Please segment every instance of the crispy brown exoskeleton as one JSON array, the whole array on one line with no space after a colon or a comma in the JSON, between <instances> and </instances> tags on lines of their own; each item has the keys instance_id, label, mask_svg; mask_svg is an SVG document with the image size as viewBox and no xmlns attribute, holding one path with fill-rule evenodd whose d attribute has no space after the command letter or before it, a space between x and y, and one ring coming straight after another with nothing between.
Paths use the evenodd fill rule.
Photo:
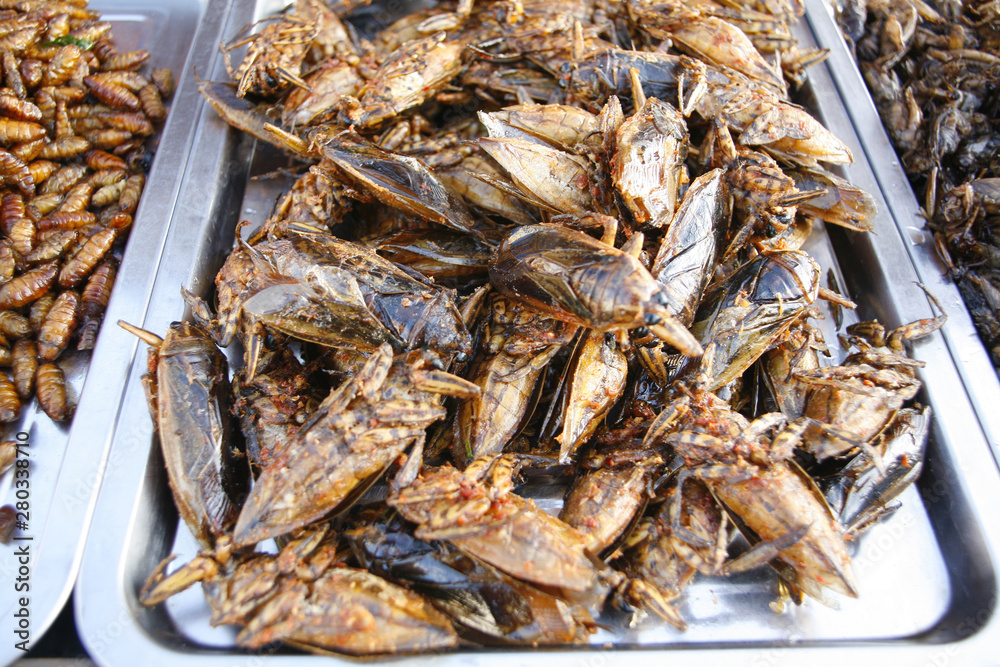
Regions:
<instances>
[{"instance_id":1,"label":"crispy brown exoskeleton","mask_svg":"<svg viewBox=\"0 0 1000 667\"><path fill-rule=\"evenodd\" d=\"M232 438L228 403L230 392L226 360L207 333L197 326L184 322L173 323L163 339L120 321L122 326L150 344L150 372L143 380L149 390L155 385L155 407L157 428L174 499L184 521L201 544L211 548L217 537L230 530L237 517L248 480L248 470L237 456L238 450Z\"/></svg>"},{"instance_id":2,"label":"crispy brown exoskeleton","mask_svg":"<svg viewBox=\"0 0 1000 667\"><path fill-rule=\"evenodd\" d=\"M586 554L587 540L580 532L540 509L533 502L512 493L515 459L511 454L498 457L480 457L461 472L449 466L437 468L424 467L415 483L389 498L388 502L408 520L419 525L415 536L425 540L446 539L460 549L521 580L537 583L582 599L601 597L604 569Z\"/></svg>"},{"instance_id":3,"label":"crispy brown exoskeleton","mask_svg":"<svg viewBox=\"0 0 1000 667\"><path fill-rule=\"evenodd\" d=\"M236 546L248 546L306 525L336 509L363 483L378 475L412 444L421 452L425 428L446 415L441 403L441 394L469 397L478 393L478 388L466 381L434 368L437 357L433 352L421 350L400 355L394 362L390 345L384 343L371 357L358 374L330 394L296 436L260 475L232 533Z\"/></svg>"}]
</instances>

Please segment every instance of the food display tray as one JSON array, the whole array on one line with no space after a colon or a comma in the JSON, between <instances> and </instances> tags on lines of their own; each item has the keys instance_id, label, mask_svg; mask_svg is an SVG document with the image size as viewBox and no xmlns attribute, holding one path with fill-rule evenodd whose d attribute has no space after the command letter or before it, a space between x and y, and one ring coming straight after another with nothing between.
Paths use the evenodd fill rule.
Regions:
<instances>
[{"instance_id":1,"label":"food display tray","mask_svg":"<svg viewBox=\"0 0 1000 667\"><path fill-rule=\"evenodd\" d=\"M697 576L677 603L690 628L684 633L656 623L635 628L609 627L593 634L589 645L547 648L466 649L433 655L390 656L373 661L399 665L495 665L600 666L638 660L674 665L731 664L741 665L858 664L983 664L995 662L1000 630L994 611L1000 565L1000 522L990 519L990 508L1000 506L1000 476L983 426L948 345L951 321L941 331L912 345L912 355L928 363L919 373L924 385L917 400L935 410L922 479L901 497L904 507L851 544L860 599L839 598L835 610L811 600L777 614L768 606L776 597L777 577L767 568L729 578ZM116 473L102 485L75 593L77 625L86 648L98 664L133 665L138 655L146 665L262 665L262 654L235 646L236 627L210 627L211 612L198 585L151 609L138 604L138 590L161 559L174 552L182 563L195 555L199 547L176 513L141 385L145 353L134 358L111 443ZM214 276L232 247L237 221L261 222L290 181L283 174L289 158L230 128L204 104L199 104L194 146L184 174L144 320L135 323L157 333L188 314L179 290L183 286L204 297L211 296ZM806 247L832 279L860 305L856 313L845 313L845 323L876 317L889 328L934 315L892 213L826 63L810 69L810 81L798 101L807 106L854 151L856 162L837 172L874 195L879 211L872 235L816 225ZM281 9L277 2L236 3L212 40L195 44L200 77L226 80L221 56L211 50L250 23ZM282 648L268 648L267 663L294 667L356 659L313 656ZM833 316L819 321L837 361L845 354L837 348ZM803 49L816 44L810 25L803 21L795 30ZM368 20L386 26L392 16L373 11ZM547 497L541 507L554 508L560 500Z\"/></svg>"},{"instance_id":2,"label":"food display tray","mask_svg":"<svg viewBox=\"0 0 1000 667\"><path fill-rule=\"evenodd\" d=\"M840 92L872 170L885 196L891 218L895 224L903 246L911 260L920 279L941 301L949 315L949 325L942 333L950 354L962 378L979 420L998 460L1000 455L1000 381L996 373L990 372L992 362L978 335L959 291L949 277L945 266L935 248L933 235L925 229L922 210L863 79L848 48L834 16L831 4L821 0L806 0L807 17L820 47L830 50L829 64L834 84Z\"/></svg>"},{"instance_id":3,"label":"food display tray","mask_svg":"<svg viewBox=\"0 0 1000 667\"><path fill-rule=\"evenodd\" d=\"M87 531L91 526L98 488L106 475L115 476L116 459L109 456L111 436L115 430L122 395L137 345L133 337L113 325L117 319L141 319L144 314L169 223L193 135L195 89L180 87L169 104L169 117L160 134L158 148L119 269L117 281L106 312L104 325L93 352L66 352L58 361L66 373L70 397L78 405L72 421L57 423L48 418L34 401L25 405L18 421L4 426L2 440L14 440L19 432L29 461L27 499L16 497L13 470L0 477L0 504L29 502L27 529L16 530L14 542L0 548L0 665L24 655L14 644L22 639L11 633L22 597L29 598L29 646L39 639L63 608L75 583ZM185 63L208 0L168 0L154 4L135 0L95 0L89 5L110 22L118 50L148 49L153 68L170 68L177 77L187 69ZM28 575L20 570L25 547L28 552Z\"/></svg>"}]
</instances>

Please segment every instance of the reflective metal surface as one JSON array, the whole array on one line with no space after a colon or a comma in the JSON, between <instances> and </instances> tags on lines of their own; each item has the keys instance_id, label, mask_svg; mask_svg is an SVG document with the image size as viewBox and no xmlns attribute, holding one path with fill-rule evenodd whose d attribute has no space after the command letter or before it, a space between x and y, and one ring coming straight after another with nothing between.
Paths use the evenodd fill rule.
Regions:
<instances>
[{"instance_id":1,"label":"reflective metal surface","mask_svg":"<svg viewBox=\"0 0 1000 667\"><path fill-rule=\"evenodd\" d=\"M776 615L767 604L775 599L776 577L766 569L731 578L698 578L684 595L680 610L690 626L684 634L667 627L607 629L593 636L591 645L560 650L464 650L454 654L386 658L391 664L507 666L515 664L594 666L640 660L658 664L796 665L895 664L983 664L995 662L1000 626L994 615L1000 547L1000 523L990 518L991 509L1000 505L1000 479L988 442L945 339L947 331L915 344L913 355L927 362L920 401L935 408L934 425L923 479L902 497L903 509L862 536L853 547L860 599L839 599L839 610L810 601ZM234 647L234 628L209 626L210 611L197 586L153 610L140 607L136 593L159 560L171 552L189 560L198 548L173 507L140 384L144 361L138 356L132 366L112 445L117 474L102 487L76 591L77 621L84 642L97 663L131 665L139 655L147 665L259 665L260 656ZM271 172L284 158L227 128L213 113L199 112L195 148L186 173L143 326L157 332L186 313L178 291L183 284L202 296L210 293L213 277L230 248L238 219L263 220L284 184L277 180L248 180L248 174ZM881 212L872 235L817 228L807 248L860 305L858 318L875 317L890 327L932 315L883 193L826 65L814 67L804 104L818 110L825 124L850 147L858 161L841 173L876 196ZM247 23L277 8L264 4L256 7L236 6L219 36L229 38ZM267 662L297 666L337 660L281 650ZM212 50L216 41L195 45L216 80L223 78L221 60ZM804 24L797 34L805 48L814 40ZM835 341L830 316L824 322L828 341Z\"/></svg>"},{"instance_id":2,"label":"reflective metal surface","mask_svg":"<svg viewBox=\"0 0 1000 667\"><path fill-rule=\"evenodd\" d=\"M22 539L0 549L0 625L5 640L0 643L0 665L24 655L14 644L21 639L10 633L21 596L30 598L30 641L39 639L64 606L75 582L99 487L105 474L113 474L114 458L109 459L109 449L127 374L137 345L133 338L112 324L118 319L142 319L160 253L180 179L191 144L191 99L180 91L170 103L170 111L125 252L107 311L101 334L92 353L67 352L58 361L66 373L72 399L79 404L73 421L61 425L50 420L34 402L25 406L19 421L4 428L4 441L20 431L29 433L30 473L28 530L15 534ZM181 73L206 3L202 0L171 0L151 6L136 0L96 0L89 6L102 12L104 20L111 21L116 44L121 51L144 48L151 52L151 64ZM28 545L31 558L28 590L15 590L19 574L18 547ZM12 471L0 478L0 504L16 502Z\"/></svg>"}]
</instances>

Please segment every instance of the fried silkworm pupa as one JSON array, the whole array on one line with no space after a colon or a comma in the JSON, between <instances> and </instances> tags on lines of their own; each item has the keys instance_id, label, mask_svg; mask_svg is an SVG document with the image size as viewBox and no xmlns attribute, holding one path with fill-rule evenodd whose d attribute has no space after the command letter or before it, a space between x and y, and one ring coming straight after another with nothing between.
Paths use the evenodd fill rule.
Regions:
<instances>
[{"instance_id":1,"label":"fried silkworm pupa","mask_svg":"<svg viewBox=\"0 0 1000 667\"><path fill-rule=\"evenodd\" d=\"M87 152L85 159L87 166L94 171L109 169L116 169L127 170L127 163L119 157L110 153L96 149Z\"/></svg>"},{"instance_id":2,"label":"fried silkworm pupa","mask_svg":"<svg viewBox=\"0 0 1000 667\"><path fill-rule=\"evenodd\" d=\"M102 63L118 55L118 51L111 40L107 38L101 38L91 47L90 52Z\"/></svg>"},{"instance_id":3,"label":"fried silkworm pupa","mask_svg":"<svg viewBox=\"0 0 1000 667\"><path fill-rule=\"evenodd\" d=\"M67 113L66 102L61 100L57 102L54 125L54 135L57 139L75 135L77 133L74 128L74 125Z\"/></svg>"},{"instance_id":4,"label":"fried silkworm pupa","mask_svg":"<svg viewBox=\"0 0 1000 667\"><path fill-rule=\"evenodd\" d=\"M20 218L13 222L9 231L9 237L15 250L21 255L26 255L32 252L37 231L34 224L30 218Z\"/></svg>"},{"instance_id":5,"label":"fried silkworm pupa","mask_svg":"<svg viewBox=\"0 0 1000 667\"><path fill-rule=\"evenodd\" d=\"M2 311L0 314L0 333L9 338L15 339L24 338L31 335L33 329L28 319L14 312L8 311Z\"/></svg>"},{"instance_id":6,"label":"fried silkworm pupa","mask_svg":"<svg viewBox=\"0 0 1000 667\"><path fill-rule=\"evenodd\" d=\"M33 196L35 189L35 184L31 172L23 160L11 152L0 149L0 180L7 184L14 185L24 196ZM4 121L0 120L0 126ZM0 141L4 141L1 136ZM10 123L15 121L6 121Z\"/></svg>"},{"instance_id":7,"label":"fried silkworm pupa","mask_svg":"<svg viewBox=\"0 0 1000 667\"><path fill-rule=\"evenodd\" d=\"M94 146L100 149L113 149L128 143L132 138L132 133L126 130L116 129L102 129L86 133L85 138Z\"/></svg>"},{"instance_id":8,"label":"fried silkworm pupa","mask_svg":"<svg viewBox=\"0 0 1000 667\"><path fill-rule=\"evenodd\" d=\"M128 172L124 169L116 169L102 169L94 172L88 178L88 182L95 187L99 189L125 180Z\"/></svg>"},{"instance_id":9,"label":"fried silkworm pupa","mask_svg":"<svg viewBox=\"0 0 1000 667\"><path fill-rule=\"evenodd\" d=\"M8 309L21 307L35 300L50 289L55 282L59 269L58 264L52 263L33 269L13 278L0 287L0 309Z\"/></svg>"},{"instance_id":10,"label":"fried silkworm pupa","mask_svg":"<svg viewBox=\"0 0 1000 667\"><path fill-rule=\"evenodd\" d=\"M5 505L0 508L0 542L8 545L11 540L16 522L16 509L11 505Z\"/></svg>"},{"instance_id":11,"label":"fried silkworm pupa","mask_svg":"<svg viewBox=\"0 0 1000 667\"><path fill-rule=\"evenodd\" d=\"M13 277L16 266L16 260L12 244L8 239L0 239L0 283L6 283Z\"/></svg>"},{"instance_id":12,"label":"fried silkworm pupa","mask_svg":"<svg viewBox=\"0 0 1000 667\"><path fill-rule=\"evenodd\" d=\"M63 200L65 195L59 193L53 193L49 194L44 194L33 197L25 208L28 219L29 218L37 223L43 218L56 210Z\"/></svg>"},{"instance_id":13,"label":"fried silkworm pupa","mask_svg":"<svg viewBox=\"0 0 1000 667\"><path fill-rule=\"evenodd\" d=\"M104 311L107 306L117 271L115 259L111 258L104 261L94 270L82 292L81 299L81 322L77 350L86 350L93 349L103 316Z\"/></svg>"},{"instance_id":14,"label":"fried silkworm pupa","mask_svg":"<svg viewBox=\"0 0 1000 667\"><path fill-rule=\"evenodd\" d=\"M45 128L41 125L37 123L13 120L5 118L0 118L0 143L9 144L14 144L34 141L45 137L46 133Z\"/></svg>"},{"instance_id":15,"label":"fried silkworm pupa","mask_svg":"<svg viewBox=\"0 0 1000 667\"><path fill-rule=\"evenodd\" d=\"M41 110L29 100L22 99L14 95L6 94L0 95L0 114L9 118L20 121L37 123L41 121L43 117Z\"/></svg>"},{"instance_id":16,"label":"fried silkworm pupa","mask_svg":"<svg viewBox=\"0 0 1000 667\"><path fill-rule=\"evenodd\" d=\"M71 416L72 412L68 404L65 375L62 369L54 363L46 363L39 366L36 373L36 395L43 411L52 419L56 421L65 421Z\"/></svg>"},{"instance_id":17,"label":"fried silkworm pupa","mask_svg":"<svg viewBox=\"0 0 1000 667\"><path fill-rule=\"evenodd\" d=\"M47 160L34 160L27 165L35 184L42 184L54 173L60 168L57 163Z\"/></svg>"},{"instance_id":18,"label":"fried silkworm pupa","mask_svg":"<svg viewBox=\"0 0 1000 667\"><path fill-rule=\"evenodd\" d=\"M41 138L36 140L17 144L11 147L10 152L16 157L26 164L29 163L39 157L47 143L46 138Z\"/></svg>"},{"instance_id":19,"label":"fried silkworm pupa","mask_svg":"<svg viewBox=\"0 0 1000 667\"><path fill-rule=\"evenodd\" d=\"M11 351L8 347L4 346L0 346L0 367L8 367L12 365L12 355Z\"/></svg>"},{"instance_id":20,"label":"fried silkworm pupa","mask_svg":"<svg viewBox=\"0 0 1000 667\"><path fill-rule=\"evenodd\" d=\"M150 121L157 123L163 121L166 116L166 110L164 106L163 100L157 86L151 84L144 87L138 91L138 98L140 102L142 111Z\"/></svg>"},{"instance_id":21,"label":"fried silkworm pupa","mask_svg":"<svg viewBox=\"0 0 1000 667\"><path fill-rule=\"evenodd\" d=\"M141 113L114 112L101 114L98 118L106 127L126 131L135 135L145 136L149 134L153 131L153 126L149 119Z\"/></svg>"},{"instance_id":22,"label":"fried silkworm pupa","mask_svg":"<svg viewBox=\"0 0 1000 667\"><path fill-rule=\"evenodd\" d=\"M29 321L34 331L38 331L48 312L51 308L55 300L55 296L51 291L39 297L31 306L29 314Z\"/></svg>"},{"instance_id":23,"label":"fried silkworm pupa","mask_svg":"<svg viewBox=\"0 0 1000 667\"><path fill-rule=\"evenodd\" d=\"M70 136L57 139L54 141L46 144L39 157L46 159L69 159L88 150L91 146L89 141L82 137L76 136Z\"/></svg>"},{"instance_id":24,"label":"fried silkworm pupa","mask_svg":"<svg viewBox=\"0 0 1000 667\"><path fill-rule=\"evenodd\" d=\"M174 89L174 81L172 72L169 68L165 68L152 72L151 79L163 99L171 98Z\"/></svg>"},{"instance_id":25,"label":"fried silkworm pupa","mask_svg":"<svg viewBox=\"0 0 1000 667\"><path fill-rule=\"evenodd\" d=\"M16 458L18 442L14 441L5 441L0 443L0 476L13 465Z\"/></svg>"},{"instance_id":26,"label":"fried silkworm pupa","mask_svg":"<svg viewBox=\"0 0 1000 667\"><path fill-rule=\"evenodd\" d=\"M13 383L9 376L5 373L0 373L0 422L7 423L14 421L20 415L21 407L21 401L17 393Z\"/></svg>"},{"instance_id":27,"label":"fried silkworm pupa","mask_svg":"<svg viewBox=\"0 0 1000 667\"><path fill-rule=\"evenodd\" d=\"M17 193L9 193L4 194L0 204L0 227L2 227L3 233L9 235L11 226L17 220L26 216L26 209L23 196Z\"/></svg>"},{"instance_id":28,"label":"fried silkworm pupa","mask_svg":"<svg viewBox=\"0 0 1000 667\"><path fill-rule=\"evenodd\" d=\"M60 286L65 289L74 287L86 278L112 247L118 231L113 228L104 228L92 235L74 256L65 263L60 273L58 281Z\"/></svg>"},{"instance_id":29,"label":"fried silkworm pupa","mask_svg":"<svg viewBox=\"0 0 1000 667\"><path fill-rule=\"evenodd\" d=\"M82 55L82 51L80 47L74 44L67 44L61 48L49 62L43 74L42 85L47 86L57 86L66 83L71 77Z\"/></svg>"},{"instance_id":30,"label":"fried silkworm pupa","mask_svg":"<svg viewBox=\"0 0 1000 667\"><path fill-rule=\"evenodd\" d=\"M118 201L119 210L124 213L131 214L135 212L145 184L145 177L141 174L136 174L127 178L125 186L120 195Z\"/></svg>"},{"instance_id":31,"label":"fried silkworm pupa","mask_svg":"<svg viewBox=\"0 0 1000 667\"><path fill-rule=\"evenodd\" d=\"M115 212L108 220L107 225L112 228L121 231L128 229L131 225L133 221L133 217L130 214L121 212Z\"/></svg>"},{"instance_id":32,"label":"fried silkworm pupa","mask_svg":"<svg viewBox=\"0 0 1000 667\"><path fill-rule=\"evenodd\" d=\"M34 392L35 377L38 366L37 356L38 352L37 345L33 340L25 338L15 342L12 352L12 371L14 386L21 399L26 401L30 399Z\"/></svg>"},{"instance_id":33,"label":"fried silkworm pupa","mask_svg":"<svg viewBox=\"0 0 1000 667\"><path fill-rule=\"evenodd\" d=\"M5 83L14 93L19 98L23 98L28 94L20 73L16 57L9 50L3 50L1 57Z\"/></svg>"},{"instance_id":34,"label":"fried silkworm pupa","mask_svg":"<svg viewBox=\"0 0 1000 667\"><path fill-rule=\"evenodd\" d=\"M43 321L37 336L39 358L46 361L51 361L57 358L67 346L77 323L79 314L79 297L74 291L66 291L59 295Z\"/></svg>"},{"instance_id":35,"label":"fried silkworm pupa","mask_svg":"<svg viewBox=\"0 0 1000 667\"><path fill-rule=\"evenodd\" d=\"M142 67L150 58L150 52L144 49L137 50L116 54L102 61L101 69L105 71L122 70L135 71Z\"/></svg>"},{"instance_id":36,"label":"fried silkworm pupa","mask_svg":"<svg viewBox=\"0 0 1000 667\"><path fill-rule=\"evenodd\" d=\"M64 194L80 182L87 172L87 166L79 164L67 164L59 168L46 179L39 189L39 194L43 195L47 195L55 193Z\"/></svg>"},{"instance_id":37,"label":"fried silkworm pupa","mask_svg":"<svg viewBox=\"0 0 1000 667\"><path fill-rule=\"evenodd\" d=\"M52 261L62 257L78 239L79 233L72 230L51 230L40 234L35 249L28 255L23 258L24 263L30 266Z\"/></svg>"},{"instance_id":38,"label":"fried silkworm pupa","mask_svg":"<svg viewBox=\"0 0 1000 667\"><path fill-rule=\"evenodd\" d=\"M94 188L89 182L82 182L75 185L67 192L65 198L55 211L58 213L71 213L82 212L86 210L91 201Z\"/></svg>"},{"instance_id":39,"label":"fried silkworm pupa","mask_svg":"<svg viewBox=\"0 0 1000 667\"><path fill-rule=\"evenodd\" d=\"M121 108L137 111L142 110L142 105L138 97L129 90L121 85L93 76L89 76L82 79L93 95L102 102L114 108Z\"/></svg>"},{"instance_id":40,"label":"fried silkworm pupa","mask_svg":"<svg viewBox=\"0 0 1000 667\"><path fill-rule=\"evenodd\" d=\"M78 211L74 212L65 212L55 213L39 220L38 225L39 231L46 231L51 229L70 230L80 229L96 223L96 215L88 211Z\"/></svg>"}]
</instances>

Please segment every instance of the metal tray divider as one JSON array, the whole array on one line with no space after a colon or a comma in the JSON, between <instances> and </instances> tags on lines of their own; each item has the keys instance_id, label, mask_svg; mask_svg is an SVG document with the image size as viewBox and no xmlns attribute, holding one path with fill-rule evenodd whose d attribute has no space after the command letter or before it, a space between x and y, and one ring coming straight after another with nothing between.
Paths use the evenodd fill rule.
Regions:
<instances>
[{"instance_id":1,"label":"metal tray divider","mask_svg":"<svg viewBox=\"0 0 1000 667\"><path fill-rule=\"evenodd\" d=\"M846 659L869 665L890 658L894 664L935 664L940 656L962 655L964 663L992 663L1000 624L991 613L1000 548L1000 524L979 521L985 509L1000 504L1000 479L960 380L953 368L931 396L951 396L948 428L935 421L935 456L942 456L949 469L931 477L945 485L937 498L924 491L924 502L952 503L957 515L973 527L970 548L956 542L950 551L972 550L955 558L975 559L984 573L979 587L987 599L970 622L964 608L951 609L942 622L922 636L880 641L814 641L803 647L793 640L769 642L681 643L664 646L627 644L530 651L485 649L442 655L395 656L379 661L395 665L474 664L478 667L510 667L511 663L598 667L633 660L668 660L674 665L703 665L705 660L765 665L799 665L804 662L841 667ZM142 456L153 439L140 384L141 364L133 363L111 452L114 457L122 439L134 439L140 447L121 464L121 479L101 489L97 510L107 530L89 537L76 595L77 622L85 644L97 663L131 664L140 651L144 665L256 665L262 662L261 653L193 644L179 633L164 609L140 609L135 593L160 556L157 547L169 548L177 525L176 513L162 479L162 462L157 448ZM912 282L916 274L904 251L873 250L871 241L856 246L885 276L874 306L890 326L932 314L925 296ZM212 274L202 275L196 267L171 265L174 258L190 260L193 240L182 232L197 227L172 223L145 324L157 331L184 309L177 292L182 284L205 293ZM206 173L224 166L201 164L202 156L218 160L242 149L232 130L223 131L225 141L212 134L223 121L202 115L189 168L182 186L182 203L192 203L189 193L209 191ZM267 657L269 663L298 666L355 660L307 655L280 654ZM939 337L919 344L918 358L935 357L934 368L953 364ZM873 173L862 163L848 168L849 177L872 191L885 211L885 203ZM858 153L860 145L832 85L816 96L832 98L831 114L841 114L850 136L842 138ZM219 187L210 192L209 204L196 211L200 221L211 220L219 210L220 198L233 198ZM249 22L235 16L247 8L236 5L228 22L230 28ZM960 531L960 526L936 526L938 540ZM229 244L232 228L216 231L215 242ZM968 591L952 592L957 601L976 597ZM824 65L813 69L819 78L830 77ZM228 187L241 193L239 172ZM963 563L951 564L953 581ZM184 206L179 205L174 218L184 215ZM194 254L206 252L200 244Z\"/></svg>"},{"instance_id":2,"label":"metal tray divider","mask_svg":"<svg viewBox=\"0 0 1000 667\"><path fill-rule=\"evenodd\" d=\"M178 183L192 144L191 91L179 86L170 105L170 111L147 182L157 186L147 188L137 212L126 250L119 268L118 283L107 308L99 337L92 354L76 413L71 424L62 461L34 461L31 465L58 466L58 474L53 493L44 510L36 510L41 531L34 530L30 598L32 642L38 640L60 612L74 585L82 558L84 544L93 516L98 490L108 470L111 435L116 423L127 374L137 346L134 338L115 325L119 318L139 320L145 311L153 277L149 267L156 265L166 232L166 224L159 224L165 213L173 209ZM35 420L23 427L32 434L32 456L38 453L39 429L47 435L58 429ZM11 661L23 655L10 641L0 646L0 663ZM1 614L3 618L11 618L17 600L12 600L11 607ZM35 497L32 504L35 508L44 507L42 499Z\"/></svg>"},{"instance_id":3,"label":"metal tray divider","mask_svg":"<svg viewBox=\"0 0 1000 667\"><path fill-rule=\"evenodd\" d=\"M807 11L806 17L820 47L830 49L828 61L830 72L859 137L865 153L884 194L904 247L921 281L945 306L950 320L941 331L955 365L958 369L979 421L996 459L1000 464L1000 413L996 408L1000 403L1000 382L957 288L947 275L946 270L936 252L931 234L923 230L922 210L853 57L848 49L832 13L832 7L824 0L804 0Z\"/></svg>"}]
</instances>

